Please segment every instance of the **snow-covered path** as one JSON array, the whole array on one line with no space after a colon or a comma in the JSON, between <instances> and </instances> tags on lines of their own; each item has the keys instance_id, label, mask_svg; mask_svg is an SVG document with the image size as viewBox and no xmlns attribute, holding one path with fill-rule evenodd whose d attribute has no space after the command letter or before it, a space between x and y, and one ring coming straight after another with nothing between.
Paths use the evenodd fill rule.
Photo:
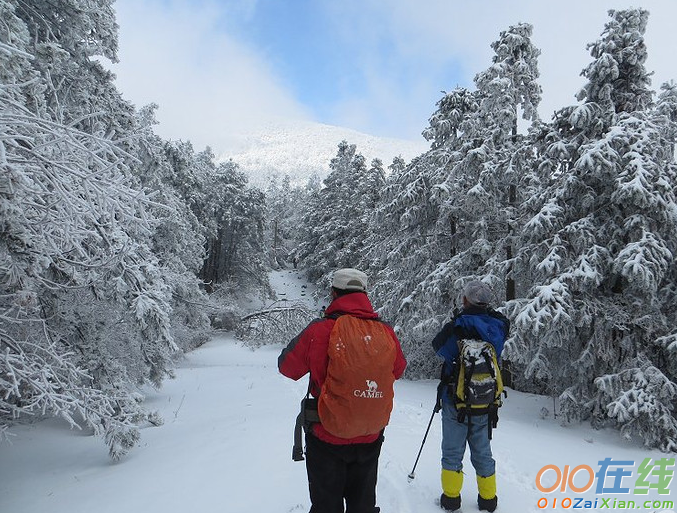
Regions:
<instances>
[{"instance_id":1,"label":"snow-covered path","mask_svg":"<svg viewBox=\"0 0 677 513\"><path fill-rule=\"evenodd\" d=\"M228 336L222 336L189 354L179 367L176 379L167 382L160 392L149 391L147 405L160 411L165 420L164 426L143 428L141 444L118 463L110 461L102 441L82 432L69 430L62 421L52 420L14 429L13 443L0 445L0 512L5 513L174 513L192 511L203 513L305 512L309 507L304 464L291 461L292 432L298 404L306 389L307 381L292 382L278 374L276 361L283 344L251 350ZM598 467L597 462L605 458L640 462L645 458L660 458L666 455L622 441L615 431L594 431L585 426L562 426L551 417L541 418L541 408L551 408L551 399L510 391L494 439L499 491L499 512L520 513L541 511L536 505L540 497L578 497L582 495L554 493L547 496L537 490L534 477L545 464ZM440 513L434 501L440 495L439 474L440 417L436 416L413 481L407 481L432 410L436 382L427 380L414 382L401 381L396 384L396 403L381 456L378 498L383 513ZM472 467L467 456L463 511L477 511ZM277 277L297 279L293 271ZM584 496L594 501L594 489ZM624 483L632 488L635 476ZM658 495L641 496L642 502ZM619 495L624 500L640 497Z\"/></svg>"}]
</instances>

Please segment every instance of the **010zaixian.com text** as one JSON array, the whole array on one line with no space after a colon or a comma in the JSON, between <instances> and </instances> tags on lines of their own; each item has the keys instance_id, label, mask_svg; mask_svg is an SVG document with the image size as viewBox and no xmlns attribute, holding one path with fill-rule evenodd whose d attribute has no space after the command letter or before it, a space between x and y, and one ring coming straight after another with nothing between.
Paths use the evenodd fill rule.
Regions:
<instances>
[{"instance_id":1,"label":"010zaixian.com text","mask_svg":"<svg viewBox=\"0 0 677 513\"><path fill-rule=\"evenodd\" d=\"M671 484L674 473L675 458L662 458L654 460L646 458L636 466L634 460L615 460L610 457L597 462L600 468L595 472L591 466L583 464L572 467L566 465L562 468L552 464L544 465L537 474L535 481L537 489L544 494L566 493L564 497L552 495L540 497L536 505L541 509L553 509L624 510L629 509L665 513L673 513L674 503L669 497ZM593 498L576 497L576 494L582 494L591 490L594 486L594 494L600 496ZM661 497L652 499L647 497L650 491L655 491ZM552 483L553 472L555 479Z\"/></svg>"}]
</instances>

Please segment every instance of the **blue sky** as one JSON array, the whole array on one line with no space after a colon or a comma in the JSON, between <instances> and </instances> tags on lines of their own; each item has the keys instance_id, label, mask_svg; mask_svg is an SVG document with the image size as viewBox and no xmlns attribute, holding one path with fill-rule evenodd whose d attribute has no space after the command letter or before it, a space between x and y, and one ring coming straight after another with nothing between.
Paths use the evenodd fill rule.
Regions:
<instances>
[{"instance_id":1,"label":"blue sky","mask_svg":"<svg viewBox=\"0 0 677 513\"><path fill-rule=\"evenodd\" d=\"M139 106L152 102L158 103L159 132L163 137L189 139L199 147L209 144L219 152L236 146L240 134L279 120L299 119L346 127L376 136L418 140L442 93L458 86L473 88L473 76L490 65L492 54L490 44L509 26L523 21L534 25L533 43L542 51L539 61L543 91L541 117L548 118L555 109L575 102L574 95L583 83L579 72L591 61L585 45L601 35L610 8L644 7L651 12L646 39L649 50L648 69L655 71L654 89L665 80L677 78L677 66L672 56L674 27L677 19L677 3L673 0L578 0L556 1L534 0L387 0L115 0L120 28L120 62L113 68L118 76L118 85L126 98Z\"/></svg>"},{"instance_id":2,"label":"blue sky","mask_svg":"<svg viewBox=\"0 0 677 513\"><path fill-rule=\"evenodd\" d=\"M233 28L239 38L257 48L261 49L277 76L283 77L290 90L318 119L335 120L347 119L340 110L351 104L361 104L364 99L380 96L400 98L404 102L420 101L420 97L406 94L419 87L424 76L431 94L429 100L435 101L438 91L433 84L453 83L458 72L451 56L445 66L429 65L431 60L424 55L403 55L400 41L390 25L378 22L379 11L370 9L367 1L358 9L339 2L330 3L319 1L299 0L290 2L270 1L258 2L250 19ZM420 128L413 132L407 127L392 126L385 132L401 136L419 136ZM378 124L367 108L361 114L351 113L367 126Z\"/></svg>"}]
</instances>

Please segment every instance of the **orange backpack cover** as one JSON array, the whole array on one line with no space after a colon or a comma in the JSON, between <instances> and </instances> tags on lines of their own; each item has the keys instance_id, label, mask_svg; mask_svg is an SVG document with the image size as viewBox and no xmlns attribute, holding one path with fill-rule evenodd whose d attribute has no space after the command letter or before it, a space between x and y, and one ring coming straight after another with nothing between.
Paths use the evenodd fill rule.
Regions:
<instances>
[{"instance_id":1,"label":"orange backpack cover","mask_svg":"<svg viewBox=\"0 0 677 513\"><path fill-rule=\"evenodd\" d=\"M378 433L388 424L393 405L393 387L394 379L393 370L397 352L395 342L383 324L377 320L362 319L348 315L343 315L337 318L329 338L327 375L318 400L318 415L323 426L329 433L341 438L352 438Z\"/></svg>"}]
</instances>

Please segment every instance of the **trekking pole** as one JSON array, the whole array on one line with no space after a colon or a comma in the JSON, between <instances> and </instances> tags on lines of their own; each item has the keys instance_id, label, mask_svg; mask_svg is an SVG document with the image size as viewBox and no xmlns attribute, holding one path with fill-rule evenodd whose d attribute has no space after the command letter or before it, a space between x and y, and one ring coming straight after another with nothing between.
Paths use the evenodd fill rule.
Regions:
<instances>
[{"instance_id":1,"label":"trekking pole","mask_svg":"<svg viewBox=\"0 0 677 513\"><path fill-rule=\"evenodd\" d=\"M421 444L418 454L411 472L408 474L408 481L411 482L415 477L415 470L422 452L425 443L434 417L442 408L442 397L444 392L444 388L448 383L448 379L445 375L445 365L442 364L440 375L440 383L438 384L437 391L436 402Z\"/></svg>"},{"instance_id":2,"label":"trekking pole","mask_svg":"<svg viewBox=\"0 0 677 513\"><path fill-rule=\"evenodd\" d=\"M435 414L439 411L439 401L435 406L432 413L431 417L426 430L417 456L414 465L412 469L408 476L408 481L411 482L415 477L415 470L422 452L425 443Z\"/></svg>"}]
</instances>

